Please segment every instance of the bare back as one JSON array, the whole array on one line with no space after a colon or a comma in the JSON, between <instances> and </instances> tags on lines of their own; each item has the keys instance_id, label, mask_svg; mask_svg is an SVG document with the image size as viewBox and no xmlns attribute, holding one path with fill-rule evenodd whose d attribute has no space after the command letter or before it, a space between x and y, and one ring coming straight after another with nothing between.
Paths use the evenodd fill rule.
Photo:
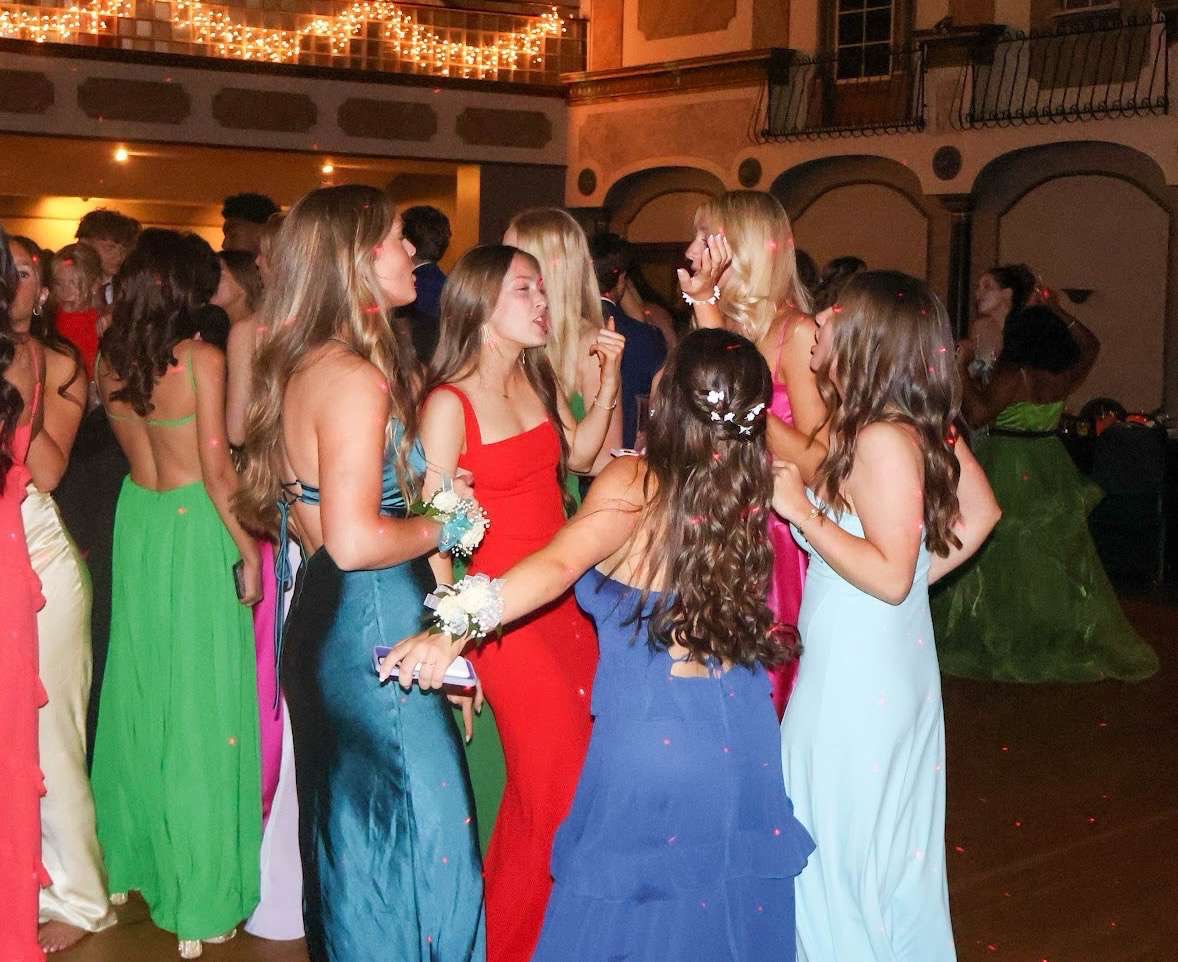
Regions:
<instances>
[{"instance_id":1,"label":"bare back","mask_svg":"<svg viewBox=\"0 0 1178 962\"><path fill-rule=\"evenodd\" d=\"M131 479L141 487L159 492L203 480L198 444L196 377L194 371L194 351L217 349L190 339L178 342L172 349L177 363L170 365L154 386L150 399L153 408L147 417L138 416L127 401L113 400L111 396L123 386L104 359L100 359L96 372L100 397L109 417L113 431L131 466Z\"/></svg>"}]
</instances>

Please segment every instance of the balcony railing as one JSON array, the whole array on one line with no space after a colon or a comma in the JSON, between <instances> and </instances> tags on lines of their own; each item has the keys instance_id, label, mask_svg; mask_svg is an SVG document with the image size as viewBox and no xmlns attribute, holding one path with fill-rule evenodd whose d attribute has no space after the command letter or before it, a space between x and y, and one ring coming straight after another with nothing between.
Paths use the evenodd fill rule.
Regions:
<instances>
[{"instance_id":1,"label":"balcony railing","mask_svg":"<svg viewBox=\"0 0 1178 962\"><path fill-rule=\"evenodd\" d=\"M247 0L26 0L0 0L0 38L67 44L159 54L174 54L236 60L551 85L560 84L560 74L585 68L586 23L556 8L524 3L499 4L495 9L405 4L394 0L264 0L260 7Z\"/></svg>"},{"instance_id":2,"label":"balcony railing","mask_svg":"<svg viewBox=\"0 0 1178 962\"><path fill-rule=\"evenodd\" d=\"M888 54L887 63L876 63L879 75L840 80L840 59L837 51L810 57L787 50L775 51L769 66L763 140L793 140L889 133L923 128L925 108L925 59L922 47L894 47Z\"/></svg>"},{"instance_id":3,"label":"balcony railing","mask_svg":"<svg viewBox=\"0 0 1178 962\"><path fill-rule=\"evenodd\" d=\"M1089 23L1048 33L1008 34L991 43L977 46L964 70L953 124L961 128L1056 123L1129 116L1168 114L1168 50L1165 18L1159 15L1149 19Z\"/></svg>"}]
</instances>

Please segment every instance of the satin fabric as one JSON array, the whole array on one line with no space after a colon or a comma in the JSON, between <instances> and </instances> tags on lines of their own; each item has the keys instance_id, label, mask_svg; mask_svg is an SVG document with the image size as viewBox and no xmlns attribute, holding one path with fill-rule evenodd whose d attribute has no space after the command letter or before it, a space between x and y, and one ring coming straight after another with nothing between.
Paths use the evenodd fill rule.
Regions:
<instances>
[{"instance_id":1,"label":"satin fabric","mask_svg":"<svg viewBox=\"0 0 1178 962\"><path fill-rule=\"evenodd\" d=\"M283 744L283 721L279 703L274 639L278 589L274 569L274 545L266 539L258 542L261 566L262 598L253 608L256 674L259 716L262 804L263 823L268 819L279 779Z\"/></svg>"},{"instance_id":2,"label":"satin fabric","mask_svg":"<svg viewBox=\"0 0 1178 962\"><path fill-rule=\"evenodd\" d=\"M94 806L86 765L86 724L91 676L90 616L91 588L88 571L75 545L65 529L53 498L30 485L22 510L31 563L40 580L46 603L37 616L40 672L49 700L39 714L39 748L47 793L41 801L42 859L53 883L41 891L39 921L58 921L95 933L117 922L107 896L105 871L96 833Z\"/></svg>"}]
</instances>

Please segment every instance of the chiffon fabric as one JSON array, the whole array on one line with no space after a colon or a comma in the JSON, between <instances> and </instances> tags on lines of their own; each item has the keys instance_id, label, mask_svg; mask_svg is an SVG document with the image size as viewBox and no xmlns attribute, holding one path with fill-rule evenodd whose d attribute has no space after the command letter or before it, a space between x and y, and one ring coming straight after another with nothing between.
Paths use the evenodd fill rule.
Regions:
<instances>
[{"instance_id":1,"label":"chiffon fabric","mask_svg":"<svg viewBox=\"0 0 1178 962\"><path fill-rule=\"evenodd\" d=\"M342 571L322 547L301 568L287 620L281 662L281 680L291 718L296 758L307 951L313 962L484 962L485 948L481 862L475 831L472 800L461 743L448 702L441 691L402 690L395 681L380 684L374 662L374 646L389 645L420 630L424 598L435 585L425 557L384 569ZM386 459L381 510L392 517L406 512L391 453ZM318 491L303 483L300 500L318 504ZM410 467L422 471L425 461L417 448Z\"/></svg>"},{"instance_id":2,"label":"chiffon fabric","mask_svg":"<svg viewBox=\"0 0 1178 962\"><path fill-rule=\"evenodd\" d=\"M519 962L530 957L541 927L551 885L549 862L553 837L572 800L591 732L590 693L597 660L597 645L594 630L570 593L515 624L500 637L487 640L469 654L495 716L506 762L506 785L485 860L488 959L492 962ZM442 388L458 396L464 411L465 449L457 465L473 473L479 501L491 520L486 535L470 561L469 571L498 577L529 554L548 543L566 520L557 471L561 444L555 428L547 419L531 430L484 445L474 410L465 393L449 385Z\"/></svg>"},{"instance_id":3,"label":"chiffon fabric","mask_svg":"<svg viewBox=\"0 0 1178 962\"><path fill-rule=\"evenodd\" d=\"M52 881L40 894L40 922L59 921L91 933L101 931L117 922L107 896L105 871L96 833L94 804L86 764L86 720L90 689L90 619L91 587L88 571L72 539L66 531L53 498L30 485L22 510L30 558L46 601L37 618L40 671L49 699L39 714L39 747L47 792L41 801L42 859Z\"/></svg>"},{"instance_id":4,"label":"chiffon fabric","mask_svg":"<svg viewBox=\"0 0 1178 962\"><path fill-rule=\"evenodd\" d=\"M703 962L793 962L795 957L794 884L815 844L794 815L782 781L777 726L766 675L760 667L722 670L714 663L705 677L676 677L669 653L650 649L646 630L632 621L641 600L640 591L591 569L576 583L576 598L596 623L601 652L591 700L595 726L571 810L556 836L551 863L555 882L533 962L663 962L670 959Z\"/></svg>"},{"instance_id":5,"label":"chiffon fabric","mask_svg":"<svg viewBox=\"0 0 1178 962\"><path fill-rule=\"evenodd\" d=\"M934 592L933 607L941 669L949 675L1010 682L1089 682L1110 678L1125 681L1144 680L1158 671L1158 656L1127 620L1102 566L1086 520L1104 493L1081 475L1055 433L1064 405L1019 402L1002 411L988 435L976 441L976 453L1004 513L997 527L979 553Z\"/></svg>"},{"instance_id":6,"label":"chiffon fabric","mask_svg":"<svg viewBox=\"0 0 1178 962\"><path fill-rule=\"evenodd\" d=\"M944 726L939 674L928 600L929 553L922 543L910 592L900 605L890 605L852 586L812 550L798 626L805 651L781 727L782 768L796 815L814 837L817 852L797 882L798 959L804 962L953 962L956 958L949 913L944 842L945 784ZM845 512L836 522L855 538L865 536L859 518Z\"/></svg>"},{"instance_id":7,"label":"chiffon fabric","mask_svg":"<svg viewBox=\"0 0 1178 962\"><path fill-rule=\"evenodd\" d=\"M807 555L793 539L788 524L770 510L768 520L768 536L775 556L769 589L768 604L776 620L796 627L802 600L807 564ZM782 717L797 675L799 659L795 658L769 670L772 686L772 697L778 718ZM785 336L789 325L784 323L773 370L773 388L769 412L790 426L794 425L792 408L785 385L777 379Z\"/></svg>"},{"instance_id":8,"label":"chiffon fabric","mask_svg":"<svg viewBox=\"0 0 1178 962\"><path fill-rule=\"evenodd\" d=\"M38 677L37 612L44 603L30 559L20 510L30 478L24 462L32 436L32 416L28 422L17 427L10 442L13 462L6 475L0 495L0 628L0 784L0 903L6 916L0 927L0 958L7 962L38 962L45 957L37 941L39 887L49 882L40 858L41 844L39 800L43 792L43 780L38 764L38 710L47 700ZM31 407L34 413L42 393L38 384Z\"/></svg>"},{"instance_id":9,"label":"chiffon fabric","mask_svg":"<svg viewBox=\"0 0 1178 962\"><path fill-rule=\"evenodd\" d=\"M92 782L98 818L98 836L106 858L111 892L140 891L156 925L183 940L212 938L227 932L249 915L258 901L261 803L253 636L249 611L237 601L231 568L240 556L201 481L158 492L141 487L129 477L124 481L116 516L110 650L100 709Z\"/></svg>"}]
</instances>

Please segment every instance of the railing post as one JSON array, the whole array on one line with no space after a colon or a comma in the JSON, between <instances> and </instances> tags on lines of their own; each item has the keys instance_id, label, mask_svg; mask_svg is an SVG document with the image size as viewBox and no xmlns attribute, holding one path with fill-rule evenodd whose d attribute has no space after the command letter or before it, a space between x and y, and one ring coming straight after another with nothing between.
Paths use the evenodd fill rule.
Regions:
<instances>
[{"instance_id":1,"label":"railing post","mask_svg":"<svg viewBox=\"0 0 1178 962\"><path fill-rule=\"evenodd\" d=\"M967 333L972 292L970 272L971 260L972 213L974 206L974 197L970 194L941 195L940 201L950 214L950 239L948 285L946 305L956 338L962 338Z\"/></svg>"}]
</instances>

